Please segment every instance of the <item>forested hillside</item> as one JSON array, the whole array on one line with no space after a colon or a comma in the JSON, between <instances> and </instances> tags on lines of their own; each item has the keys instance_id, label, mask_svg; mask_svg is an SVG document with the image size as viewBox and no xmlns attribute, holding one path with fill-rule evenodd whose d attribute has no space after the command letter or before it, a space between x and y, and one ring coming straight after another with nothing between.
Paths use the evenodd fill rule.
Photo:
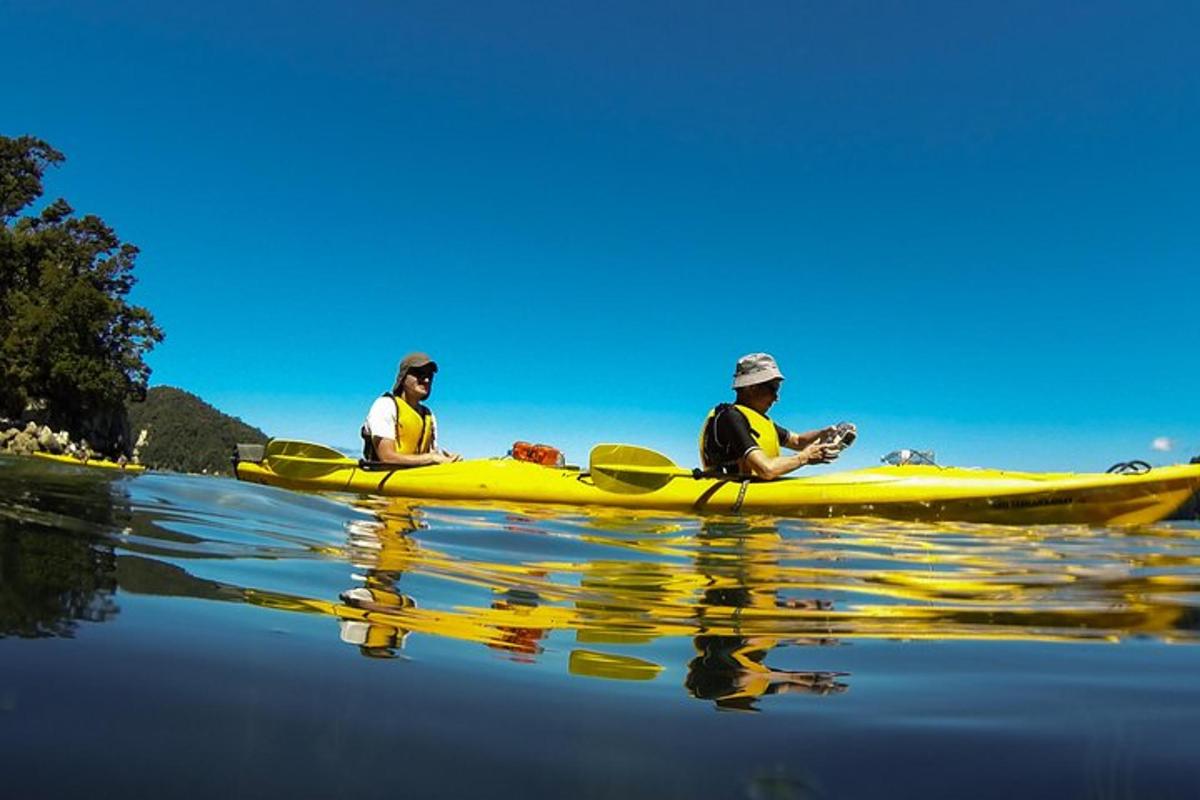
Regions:
<instances>
[{"instance_id":1,"label":"forested hillside","mask_svg":"<svg viewBox=\"0 0 1200 800\"><path fill-rule=\"evenodd\" d=\"M263 443L269 438L264 432L218 410L191 393L173 387L160 386L149 389L144 402L130 402L127 406L132 437L137 441L142 431L146 431L146 439L138 449L140 462L151 468L196 473L231 474L230 457L236 443Z\"/></svg>"}]
</instances>

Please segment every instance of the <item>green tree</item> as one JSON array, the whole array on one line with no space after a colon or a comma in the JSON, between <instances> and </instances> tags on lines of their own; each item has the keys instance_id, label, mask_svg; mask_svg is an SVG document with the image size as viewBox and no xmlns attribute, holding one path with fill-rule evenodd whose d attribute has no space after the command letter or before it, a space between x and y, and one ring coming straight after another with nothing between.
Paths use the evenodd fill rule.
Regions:
<instances>
[{"instance_id":1,"label":"green tree","mask_svg":"<svg viewBox=\"0 0 1200 800\"><path fill-rule=\"evenodd\" d=\"M30 408L40 409L43 420L54 427L65 428L109 448L122 444L125 400L145 397L150 371L143 357L164 336L147 309L130 304L126 299L135 282L133 271L139 249L120 240L112 228L94 214L77 217L65 199L53 200L37 215L17 216L42 196L45 170L64 161L64 156L44 141L28 136L13 138L0 136L0 415L17 416Z\"/></svg>"}]
</instances>

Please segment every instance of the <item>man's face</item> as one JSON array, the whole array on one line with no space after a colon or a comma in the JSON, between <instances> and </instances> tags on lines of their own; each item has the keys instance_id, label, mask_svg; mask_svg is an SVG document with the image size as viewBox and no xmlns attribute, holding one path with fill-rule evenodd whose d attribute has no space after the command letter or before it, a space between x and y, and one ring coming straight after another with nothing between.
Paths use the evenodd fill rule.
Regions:
<instances>
[{"instance_id":1,"label":"man's face","mask_svg":"<svg viewBox=\"0 0 1200 800\"><path fill-rule=\"evenodd\" d=\"M431 366L426 366L409 369L404 378L404 385L405 393L415 397L419 400L425 400L430 396L432 389L432 383L436 372Z\"/></svg>"},{"instance_id":2,"label":"man's face","mask_svg":"<svg viewBox=\"0 0 1200 800\"><path fill-rule=\"evenodd\" d=\"M777 401L781 388L782 380L777 378L767 382L749 387L754 397L768 408Z\"/></svg>"}]
</instances>

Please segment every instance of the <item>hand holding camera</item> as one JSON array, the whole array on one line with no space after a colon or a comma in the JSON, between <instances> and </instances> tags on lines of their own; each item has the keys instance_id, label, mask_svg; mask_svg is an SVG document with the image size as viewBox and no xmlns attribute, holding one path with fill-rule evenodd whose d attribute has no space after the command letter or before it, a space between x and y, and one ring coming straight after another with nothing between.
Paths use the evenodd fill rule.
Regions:
<instances>
[{"instance_id":1,"label":"hand holding camera","mask_svg":"<svg viewBox=\"0 0 1200 800\"><path fill-rule=\"evenodd\" d=\"M835 448L839 451L846 449L855 441L857 434L856 426L849 422L841 422L836 425L828 427L820 438L821 443Z\"/></svg>"}]
</instances>

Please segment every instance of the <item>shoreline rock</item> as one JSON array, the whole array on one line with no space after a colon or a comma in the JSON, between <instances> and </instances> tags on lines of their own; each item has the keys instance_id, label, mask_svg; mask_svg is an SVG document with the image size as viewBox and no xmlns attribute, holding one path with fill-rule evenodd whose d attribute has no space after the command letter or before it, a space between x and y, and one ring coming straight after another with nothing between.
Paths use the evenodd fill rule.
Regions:
<instances>
[{"instance_id":1,"label":"shoreline rock","mask_svg":"<svg viewBox=\"0 0 1200 800\"><path fill-rule=\"evenodd\" d=\"M42 452L58 455L68 455L77 458L82 462L106 457L106 455L93 449L86 439L73 440L69 432L65 430L56 432L49 426L30 421L23 424L16 421L0 418L0 454L27 455ZM127 458L123 454L113 459L123 463L138 464L138 448L135 448L131 458ZM143 437L139 437L139 446L142 442Z\"/></svg>"}]
</instances>

